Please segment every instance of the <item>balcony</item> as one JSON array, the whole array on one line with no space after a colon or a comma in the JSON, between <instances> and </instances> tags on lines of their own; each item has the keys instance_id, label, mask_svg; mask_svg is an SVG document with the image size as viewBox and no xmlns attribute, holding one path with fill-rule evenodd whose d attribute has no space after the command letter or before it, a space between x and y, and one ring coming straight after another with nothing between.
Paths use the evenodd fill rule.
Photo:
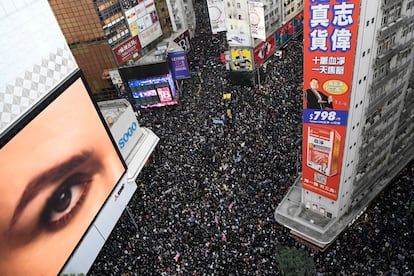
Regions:
<instances>
[{"instance_id":1,"label":"balcony","mask_svg":"<svg viewBox=\"0 0 414 276\"><path fill-rule=\"evenodd\" d=\"M412 160L413 160L414 154L414 147L412 143L407 143L406 145L402 144L400 148L395 152L393 152L390 156L390 162L389 160L390 167L389 171L394 171L398 172L407 164Z\"/></svg>"},{"instance_id":2,"label":"balcony","mask_svg":"<svg viewBox=\"0 0 414 276\"><path fill-rule=\"evenodd\" d=\"M402 0L388 0L388 2L387 0L385 4L383 0L382 2L381 7L383 9L389 9L391 6L399 4L402 4Z\"/></svg>"},{"instance_id":3,"label":"balcony","mask_svg":"<svg viewBox=\"0 0 414 276\"><path fill-rule=\"evenodd\" d=\"M374 68L377 68L388 62L391 58L398 54L403 50L411 48L412 43L414 40L414 38L413 38L403 43L398 43L391 48L387 50L386 50L381 54L376 57L374 64ZM394 69L398 67L402 65L397 65ZM406 62L402 64L404 65L408 62Z\"/></svg>"},{"instance_id":4,"label":"balcony","mask_svg":"<svg viewBox=\"0 0 414 276\"><path fill-rule=\"evenodd\" d=\"M395 20L396 21L391 22L379 30L378 33L377 38L379 41L385 38L393 33L397 32L399 28L400 28L410 19L407 17L400 17Z\"/></svg>"},{"instance_id":5,"label":"balcony","mask_svg":"<svg viewBox=\"0 0 414 276\"><path fill-rule=\"evenodd\" d=\"M414 133L412 127L411 128L407 128L406 131L397 136L393 143L393 146L391 150L392 154L393 155L397 153L403 148L409 145L413 145L412 144L411 142L414 136Z\"/></svg>"},{"instance_id":6,"label":"balcony","mask_svg":"<svg viewBox=\"0 0 414 276\"><path fill-rule=\"evenodd\" d=\"M386 73L382 76L373 81L371 88L373 91L380 89L382 87L387 84L387 82L391 80L400 74L403 71L408 69L406 68L410 68L411 61L409 59L408 61L404 63L393 68L388 69Z\"/></svg>"},{"instance_id":7,"label":"balcony","mask_svg":"<svg viewBox=\"0 0 414 276\"><path fill-rule=\"evenodd\" d=\"M380 108L391 99L395 97L395 91L398 91L402 89L404 85L404 83L400 83L393 91L386 91L388 92L384 95L381 95L376 98L372 101L370 102L368 108L366 112L366 116L369 117L377 110Z\"/></svg>"}]
</instances>

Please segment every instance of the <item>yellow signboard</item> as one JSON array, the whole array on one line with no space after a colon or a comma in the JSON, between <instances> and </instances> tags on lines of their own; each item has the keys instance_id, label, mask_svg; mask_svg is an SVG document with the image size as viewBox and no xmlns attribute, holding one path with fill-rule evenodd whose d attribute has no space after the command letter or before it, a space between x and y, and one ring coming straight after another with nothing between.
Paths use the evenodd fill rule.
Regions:
<instances>
[{"instance_id":1,"label":"yellow signboard","mask_svg":"<svg viewBox=\"0 0 414 276\"><path fill-rule=\"evenodd\" d=\"M231 58L231 69L235 71L252 71L253 69L252 59L251 50L249 49L237 48L235 48L230 50Z\"/></svg>"}]
</instances>

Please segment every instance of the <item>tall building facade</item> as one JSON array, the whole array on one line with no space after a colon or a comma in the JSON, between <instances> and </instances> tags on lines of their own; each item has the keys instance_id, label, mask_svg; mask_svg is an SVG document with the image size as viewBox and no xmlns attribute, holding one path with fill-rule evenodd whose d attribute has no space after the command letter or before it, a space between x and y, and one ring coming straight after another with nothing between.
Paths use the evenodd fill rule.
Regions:
<instances>
[{"instance_id":1,"label":"tall building facade","mask_svg":"<svg viewBox=\"0 0 414 276\"><path fill-rule=\"evenodd\" d=\"M223 55L227 68L230 72L230 79L233 83L252 85L260 85L260 79L265 67L266 61L292 37L302 32L302 21L303 8L302 1L274 0L207 0L211 29L213 34L225 31L227 40L228 50Z\"/></svg>"},{"instance_id":2,"label":"tall building facade","mask_svg":"<svg viewBox=\"0 0 414 276\"><path fill-rule=\"evenodd\" d=\"M169 9L169 0L151 0L147 1L129 0L96 0L64 1L50 0L49 3L53 11L69 45L93 92L98 100L118 98L118 92L111 79L109 71L127 65L131 65L152 50L164 39L168 38L173 33L172 26L175 17L171 17Z\"/></svg>"},{"instance_id":3,"label":"tall building facade","mask_svg":"<svg viewBox=\"0 0 414 276\"><path fill-rule=\"evenodd\" d=\"M166 2L168 7L169 7L169 11L173 18L172 23L172 28L174 32L178 32L188 29L192 38L193 38L196 24L196 19L194 15L194 9L192 0L170 0Z\"/></svg>"},{"instance_id":4,"label":"tall building facade","mask_svg":"<svg viewBox=\"0 0 414 276\"><path fill-rule=\"evenodd\" d=\"M294 235L322 248L328 246L353 220L359 216L380 191L387 186L401 169L413 159L414 153L413 135L414 119L413 82L414 78L413 69L414 16L413 1L406 0L386 1L361 1L313 1L304 5L304 115L302 155L302 173L297 179L275 212L276 220L290 229ZM312 98L317 94L319 98L312 106Z\"/></svg>"},{"instance_id":5,"label":"tall building facade","mask_svg":"<svg viewBox=\"0 0 414 276\"><path fill-rule=\"evenodd\" d=\"M283 20L284 22L288 22L290 20L295 17L298 12L303 10L303 0L283 0Z\"/></svg>"}]
</instances>

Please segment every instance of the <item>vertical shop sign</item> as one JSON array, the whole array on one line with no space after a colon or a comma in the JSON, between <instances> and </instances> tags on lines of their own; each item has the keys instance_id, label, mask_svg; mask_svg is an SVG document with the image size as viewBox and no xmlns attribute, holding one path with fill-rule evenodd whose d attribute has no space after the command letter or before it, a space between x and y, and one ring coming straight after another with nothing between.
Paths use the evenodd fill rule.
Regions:
<instances>
[{"instance_id":1,"label":"vertical shop sign","mask_svg":"<svg viewBox=\"0 0 414 276\"><path fill-rule=\"evenodd\" d=\"M303 107L304 111L303 132L303 158L302 187L306 189L333 200L337 200L344 146L353 72L360 4L359 0L340 1L336 0L311 0L304 3L304 88Z\"/></svg>"}]
</instances>

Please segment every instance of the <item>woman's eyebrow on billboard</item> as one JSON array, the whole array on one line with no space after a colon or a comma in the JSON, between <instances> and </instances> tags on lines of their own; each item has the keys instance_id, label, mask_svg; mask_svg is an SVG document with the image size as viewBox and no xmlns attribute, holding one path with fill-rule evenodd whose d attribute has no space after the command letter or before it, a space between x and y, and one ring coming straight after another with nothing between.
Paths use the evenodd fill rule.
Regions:
<instances>
[{"instance_id":1,"label":"woman's eyebrow on billboard","mask_svg":"<svg viewBox=\"0 0 414 276\"><path fill-rule=\"evenodd\" d=\"M94 158L94 154L92 150L85 150L80 153L73 155L63 162L59 164L54 166L42 173L37 176L29 182L24 191L15 209L10 223L9 228L10 229L14 226L25 209L30 202L43 190L51 186L56 185L55 183L61 180L71 172L76 169L83 165L89 161ZM98 167L103 166L99 161Z\"/></svg>"}]
</instances>

